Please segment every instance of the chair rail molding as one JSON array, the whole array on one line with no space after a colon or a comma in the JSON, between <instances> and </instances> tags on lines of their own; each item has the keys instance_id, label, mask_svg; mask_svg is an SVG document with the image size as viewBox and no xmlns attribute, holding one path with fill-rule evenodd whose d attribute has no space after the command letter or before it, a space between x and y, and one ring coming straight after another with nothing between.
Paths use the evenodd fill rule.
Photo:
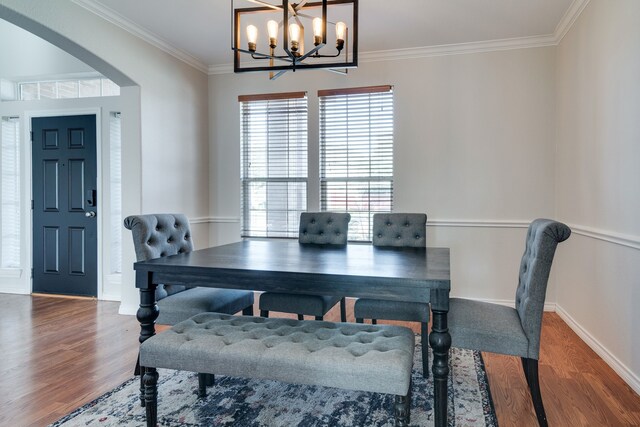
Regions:
<instances>
[{"instance_id":1,"label":"chair rail molding","mask_svg":"<svg viewBox=\"0 0 640 427\"><path fill-rule=\"evenodd\" d=\"M240 217L195 217L193 218L189 218L189 222L192 224L203 224L224 223L240 223Z\"/></svg>"},{"instance_id":2,"label":"chair rail molding","mask_svg":"<svg viewBox=\"0 0 640 427\"><path fill-rule=\"evenodd\" d=\"M607 242L635 249L640 249L640 236L637 236L589 227L575 224L567 223L574 233L582 236Z\"/></svg>"}]
</instances>

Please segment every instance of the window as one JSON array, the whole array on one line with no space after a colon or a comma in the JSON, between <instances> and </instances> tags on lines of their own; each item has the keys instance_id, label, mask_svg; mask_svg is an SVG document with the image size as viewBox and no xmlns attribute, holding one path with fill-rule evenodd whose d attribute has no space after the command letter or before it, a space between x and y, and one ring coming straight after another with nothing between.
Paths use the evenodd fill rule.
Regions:
<instances>
[{"instance_id":1,"label":"window","mask_svg":"<svg viewBox=\"0 0 640 427\"><path fill-rule=\"evenodd\" d=\"M393 202L393 92L390 86L319 91L320 111L320 203L322 210L350 212L352 218L349 227L349 240L371 241L372 216L376 212L391 212Z\"/></svg>"},{"instance_id":2,"label":"window","mask_svg":"<svg viewBox=\"0 0 640 427\"><path fill-rule=\"evenodd\" d=\"M241 148L242 218L241 233L243 237L297 237L300 213L307 210L307 98L304 92L278 94L243 96L239 97L241 120Z\"/></svg>"},{"instance_id":3,"label":"window","mask_svg":"<svg viewBox=\"0 0 640 427\"><path fill-rule=\"evenodd\" d=\"M21 212L20 199L20 129L18 117L1 117L1 134L0 139L1 143L0 154L1 173L0 178L1 182L0 191L1 200L0 221L1 232L0 241L0 268L20 268L21 244L20 246L21 224L20 216Z\"/></svg>"},{"instance_id":4,"label":"window","mask_svg":"<svg viewBox=\"0 0 640 427\"><path fill-rule=\"evenodd\" d=\"M50 81L26 82L18 83L20 100L60 99L67 98L78 98L108 96L118 96L120 93L120 88L115 83L108 79L102 78L92 78L90 79Z\"/></svg>"}]
</instances>

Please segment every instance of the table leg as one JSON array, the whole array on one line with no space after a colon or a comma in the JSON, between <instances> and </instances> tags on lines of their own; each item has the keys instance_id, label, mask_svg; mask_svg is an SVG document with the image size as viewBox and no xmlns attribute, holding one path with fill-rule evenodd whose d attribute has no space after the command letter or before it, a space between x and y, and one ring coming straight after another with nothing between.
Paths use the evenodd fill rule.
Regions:
<instances>
[{"instance_id":1,"label":"table leg","mask_svg":"<svg viewBox=\"0 0 640 427\"><path fill-rule=\"evenodd\" d=\"M448 331L447 318L447 312L433 309L433 324L431 333L429 337L429 341L433 351L433 363L432 370L434 385L434 425L437 427L443 427L447 425L448 382L449 366L448 360L449 356L449 350L451 346L451 337Z\"/></svg>"},{"instance_id":2,"label":"table leg","mask_svg":"<svg viewBox=\"0 0 640 427\"><path fill-rule=\"evenodd\" d=\"M155 292L156 286L149 283L147 288L140 288L140 306L136 315L141 327L139 339L140 344L155 334L155 321L158 317L159 311L155 298ZM143 377L145 373L145 369L140 367L139 354L138 357L137 368L138 366L141 380L140 383L140 395L141 405L145 406ZM145 280L145 278L138 275L137 274L136 281Z\"/></svg>"}]
</instances>

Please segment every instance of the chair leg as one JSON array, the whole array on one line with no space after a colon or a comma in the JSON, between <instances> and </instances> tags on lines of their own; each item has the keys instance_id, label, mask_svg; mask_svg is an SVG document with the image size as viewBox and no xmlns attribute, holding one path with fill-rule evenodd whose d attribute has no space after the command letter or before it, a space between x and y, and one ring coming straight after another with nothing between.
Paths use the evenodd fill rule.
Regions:
<instances>
[{"instance_id":1,"label":"chair leg","mask_svg":"<svg viewBox=\"0 0 640 427\"><path fill-rule=\"evenodd\" d=\"M323 317L324 316L315 316L315 320L318 321L322 321L324 320Z\"/></svg>"},{"instance_id":2,"label":"chair leg","mask_svg":"<svg viewBox=\"0 0 640 427\"><path fill-rule=\"evenodd\" d=\"M356 323L363 323L364 319L362 318L356 318Z\"/></svg>"},{"instance_id":3,"label":"chair leg","mask_svg":"<svg viewBox=\"0 0 640 427\"><path fill-rule=\"evenodd\" d=\"M394 410L395 422L395 427L408 427L410 420L410 413L411 391L411 384L409 390L406 396L396 395L395 398Z\"/></svg>"},{"instance_id":4,"label":"chair leg","mask_svg":"<svg viewBox=\"0 0 640 427\"><path fill-rule=\"evenodd\" d=\"M377 325L377 319L372 319L372 323L373 325Z\"/></svg>"},{"instance_id":5,"label":"chair leg","mask_svg":"<svg viewBox=\"0 0 640 427\"><path fill-rule=\"evenodd\" d=\"M340 301L340 302L341 322L345 322L347 321L346 316L346 299L343 297Z\"/></svg>"},{"instance_id":6,"label":"chair leg","mask_svg":"<svg viewBox=\"0 0 640 427\"><path fill-rule=\"evenodd\" d=\"M297 317L299 321L304 320L304 315L302 314L298 314Z\"/></svg>"},{"instance_id":7,"label":"chair leg","mask_svg":"<svg viewBox=\"0 0 640 427\"><path fill-rule=\"evenodd\" d=\"M157 386L158 374L155 368L145 368L143 377L144 385L145 402L146 414L146 421L147 427L157 427Z\"/></svg>"},{"instance_id":8,"label":"chair leg","mask_svg":"<svg viewBox=\"0 0 640 427\"><path fill-rule=\"evenodd\" d=\"M525 377L527 383L529 388L531 387L529 374L528 369L528 359L523 357L521 357L521 360Z\"/></svg>"},{"instance_id":9,"label":"chair leg","mask_svg":"<svg viewBox=\"0 0 640 427\"><path fill-rule=\"evenodd\" d=\"M140 384L140 405L141 407L145 407L145 387L144 382L145 368L141 366L139 366Z\"/></svg>"},{"instance_id":10,"label":"chair leg","mask_svg":"<svg viewBox=\"0 0 640 427\"><path fill-rule=\"evenodd\" d=\"M247 316L253 316L254 312L253 309L253 305L246 307L242 310L242 315Z\"/></svg>"},{"instance_id":11,"label":"chair leg","mask_svg":"<svg viewBox=\"0 0 640 427\"><path fill-rule=\"evenodd\" d=\"M206 397L207 393L206 386L207 388L207 375L209 374L203 373L198 373L198 398L202 398Z\"/></svg>"},{"instance_id":12,"label":"chair leg","mask_svg":"<svg viewBox=\"0 0 640 427\"><path fill-rule=\"evenodd\" d=\"M260 310L260 317L267 318L269 317L269 311L267 310Z\"/></svg>"},{"instance_id":13,"label":"chair leg","mask_svg":"<svg viewBox=\"0 0 640 427\"><path fill-rule=\"evenodd\" d=\"M422 359L423 377L428 379L429 375L429 356L428 349L429 345L428 338L428 323L424 322L421 322L421 341Z\"/></svg>"},{"instance_id":14,"label":"chair leg","mask_svg":"<svg viewBox=\"0 0 640 427\"><path fill-rule=\"evenodd\" d=\"M538 421L539 427L547 427L548 425L540 390L538 370L538 359L523 358L523 365L525 368L526 376L528 379L529 387L534 407Z\"/></svg>"}]
</instances>

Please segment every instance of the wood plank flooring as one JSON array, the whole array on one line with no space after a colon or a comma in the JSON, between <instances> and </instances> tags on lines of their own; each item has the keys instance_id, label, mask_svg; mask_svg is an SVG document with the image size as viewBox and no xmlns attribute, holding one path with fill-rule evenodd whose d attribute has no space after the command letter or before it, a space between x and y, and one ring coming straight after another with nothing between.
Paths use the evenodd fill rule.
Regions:
<instances>
[{"instance_id":1,"label":"wood plank flooring","mask_svg":"<svg viewBox=\"0 0 640 427\"><path fill-rule=\"evenodd\" d=\"M110 390L131 377L137 352L138 324L134 316L118 316L118 303L81 299L68 299L0 294L0 416L0 426L45 426L85 403ZM550 426L640 426L640 399L555 313L544 313L540 367L541 387ZM530 397L518 358L483 353L500 426L537 426ZM339 310L336 306L329 314L326 320L339 321ZM418 324L405 324L418 333ZM352 313L352 305L349 301L347 313Z\"/></svg>"}]
</instances>

